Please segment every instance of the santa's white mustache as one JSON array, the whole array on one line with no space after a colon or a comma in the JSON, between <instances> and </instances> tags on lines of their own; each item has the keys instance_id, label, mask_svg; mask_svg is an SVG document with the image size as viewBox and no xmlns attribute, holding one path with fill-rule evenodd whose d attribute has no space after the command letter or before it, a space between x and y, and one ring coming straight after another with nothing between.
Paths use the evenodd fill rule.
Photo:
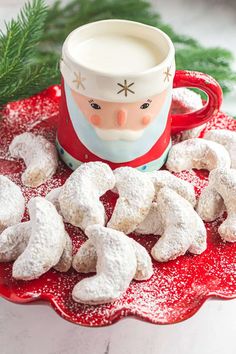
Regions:
<instances>
[{"instance_id":1,"label":"santa's white mustache","mask_svg":"<svg viewBox=\"0 0 236 354\"><path fill-rule=\"evenodd\" d=\"M144 129L139 130L121 129L123 130L115 129L103 129L96 127L95 128L96 133L100 139L107 141L115 141L120 140L133 141L138 139L143 135Z\"/></svg>"}]
</instances>

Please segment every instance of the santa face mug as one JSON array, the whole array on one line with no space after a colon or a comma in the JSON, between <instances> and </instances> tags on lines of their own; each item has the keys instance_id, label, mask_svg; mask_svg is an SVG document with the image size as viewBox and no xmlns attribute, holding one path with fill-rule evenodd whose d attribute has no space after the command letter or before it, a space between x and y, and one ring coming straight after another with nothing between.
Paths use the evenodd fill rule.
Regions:
<instances>
[{"instance_id":1,"label":"santa face mug","mask_svg":"<svg viewBox=\"0 0 236 354\"><path fill-rule=\"evenodd\" d=\"M109 164L113 169L122 166L129 166L137 168L142 171L151 171L160 168L165 162L171 143L171 133L175 133L198 126L208 121L213 113L219 110L222 99L222 91L217 82L206 74L187 71L175 71L174 47L169 37L159 29L139 23L122 20L106 20L88 24L74 30L67 38L63 46L61 63L62 83L62 95L60 105L60 117L57 135L57 146L61 157L68 166L73 169L77 168L81 163L100 160ZM208 101L202 109L187 114L177 115L170 115L172 92L174 87L193 87L203 90L208 96Z\"/></svg>"}]
</instances>

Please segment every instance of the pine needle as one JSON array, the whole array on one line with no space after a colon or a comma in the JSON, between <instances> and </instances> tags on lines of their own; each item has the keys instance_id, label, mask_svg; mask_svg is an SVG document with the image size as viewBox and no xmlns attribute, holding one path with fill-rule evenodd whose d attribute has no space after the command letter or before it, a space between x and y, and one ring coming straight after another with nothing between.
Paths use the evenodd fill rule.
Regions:
<instances>
[{"instance_id":1,"label":"pine needle","mask_svg":"<svg viewBox=\"0 0 236 354\"><path fill-rule=\"evenodd\" d=\"M27 2L16 19L7 24L5 33L1 30L0 37L0 106L10 101L25 97L35 93L44 88L46 84L52 84L56 76L56 68L55 61L53 64L55 75L52 75L53 72L47 64L42 62L35 64L37 52L37 46L42 36L47 13L47 8L42 0L33 0L32 3ZM50 74L48 78L45 73Z\"/></svg>"}]
</instances>

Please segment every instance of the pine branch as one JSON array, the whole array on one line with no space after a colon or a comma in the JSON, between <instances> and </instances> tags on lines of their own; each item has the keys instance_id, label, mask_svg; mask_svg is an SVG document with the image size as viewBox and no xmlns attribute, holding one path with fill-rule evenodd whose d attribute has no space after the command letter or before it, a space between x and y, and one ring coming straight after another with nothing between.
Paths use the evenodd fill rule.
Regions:
<instances>
[{"instance_id":1,"label":"pine branch","mask_svg":"<svg viewBox=\"0 0 236 354\"><path fill-rule=\"evenodd\" d=\"M24 70L24 75L19 78L14 85L10 87L6 87L5 90L1 90L4 97L10 97L8 98L15 97L17 94L18 99L24 98L36 92L38 92L44 89L52 84L52 80L55 81L58 77L58 71L56 66L54 69L55 74L53 77L51 76L53 68L46 66L32 64ZM0 98L0 104L3 103Z\"/></svg>"},{"instance_id":2,"label":"pine branch","mask_svg":"<svg viewBox=\"0 0 236 354\"><path fill-rule=\"evenodd\" d=\"M35 47L38 43L41 37L46 16L46 8L42 1L38 0L33 0L32 5L28 2L18 16L16 20L12 20L9 26L7 26L7 32L5 36L2 32L1 34L0 41L2 45L0 45L2 59L0 62L0 86L4 83L5 78L12 78L19 74L22 68L22 65L26 63L28 58L32 56L35 50Z\"/></svg>"},{"instance_id":3,"label":"pine branch","mask_svg":"<svg viewBox=\"0 0 236 354\"><path fill-rule=\"evenodd\" d=\"M194 48L192 47L181 48L176 50L176 62L177 68L183 68L188 70L201 71L207 73L212 76L218 80L222 88L225 93L230 91L234 86L236 82L236 73L232 71L231 66L233 59L232 54L228 51L221 48L204 48L199 46Z\"/></svg>"},{"instance_id":4,"label":"pine branch","mask_svg":"<svg viewBox=\"0 0 236 354\"><path fill-rule=\"evenodd\" d=\"M46 62L35 64L38 55L37 46L42 36L47 13L47 8L42 0L33 0L32 3L26 3L24 7L16 19L11 21L6 27L5 33L1 32L0 37L0 106L10 101L25 97L35 93L44 88L46 84L52 84L56 78L57 72L54 61L53 65ZM38 76L40 72L41 77ZM28 90L26 86L28 84Z\"/></svg>"}]
</instances>

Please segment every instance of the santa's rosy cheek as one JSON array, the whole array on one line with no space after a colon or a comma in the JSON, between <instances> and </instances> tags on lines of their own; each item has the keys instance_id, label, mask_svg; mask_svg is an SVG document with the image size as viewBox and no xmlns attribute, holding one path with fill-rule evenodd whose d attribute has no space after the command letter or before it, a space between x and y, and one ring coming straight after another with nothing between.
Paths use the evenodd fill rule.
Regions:
<instances>
[{"instance_id":1,"label":"santa's rosy cheek","mask_svg":"<svg viewBox=\"0 0 236 354\"><path fill-rule=\"evenodd\" d=\"M142 125L146 126L150 123L151 119L151 116L147 115L145 116L143 116L141 121L142 123Z\"/></svg>"},{"instance_id":2,"label":"santa's rosy cheek","mask_svg":"<svg viewBox=\"0 0 236 354\"><path fill-rule=\"evenodd\" d=\"M101 120L100 116L96 115L92 115L91 117L90 115L90 120L91 124L95 126L99 126L101 124Z\"/></svg>"}]
</instances>

